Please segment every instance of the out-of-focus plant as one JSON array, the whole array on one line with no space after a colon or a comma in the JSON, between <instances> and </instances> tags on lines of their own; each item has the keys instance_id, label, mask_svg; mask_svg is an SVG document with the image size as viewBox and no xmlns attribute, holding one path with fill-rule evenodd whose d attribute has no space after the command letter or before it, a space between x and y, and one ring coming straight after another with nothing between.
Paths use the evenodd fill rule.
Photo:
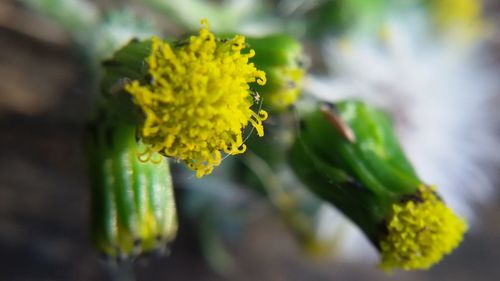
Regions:
<instances>
[{"instance_id":1,"label":"out-of-focus plant","mask_svg":"<svg viewBox=\"0 0 500 281\"><path fill-rule=\"evenodd\" d=\"M466 227L464 221L455 215L444 203L437 193L435 187L429 186L421 181L399 147L388 117L382 113L360 102L342 102L334 105L324 105L322 109L306 114L301 124L301 130L291 150L291 164L299 177L307 184L310 189L323 199L333 204L358 225L379 251L381 255L381 267L385 269L401 268L406 269L426 269L441 259L443 255L451 252L460 242Z\"/></svg>"}]
</instances>

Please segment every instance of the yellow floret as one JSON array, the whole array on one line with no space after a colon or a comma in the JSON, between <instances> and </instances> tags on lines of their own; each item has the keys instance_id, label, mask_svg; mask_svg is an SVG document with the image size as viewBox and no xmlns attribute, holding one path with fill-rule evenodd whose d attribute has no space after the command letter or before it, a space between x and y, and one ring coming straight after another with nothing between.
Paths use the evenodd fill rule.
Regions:
<instances>
[{"instance_id":1,"label":"yellow floret","mask_svg":"<svg viewBox=\"0 0 500 281\"><path fill-rule=\"evenodd\" d=\"M256 54L253 50L242 53L246 46L244 37L239 35L227 40L219 40L209 31L207 22L202 20L202 26L198 36L191 36L188 41L177 44L170 44L157 38L152 38L151 53L146 61L151 78L149 83L143 84L136 80L125 86L125 90L131 94L134 102L144 112L144 120L140 132L141 139L149 146L150 151L159 152L182 161L195 171L198 177L211 173L214 167L221 163L221 152L233 155L243 153L246 149L242 135L244 129L250 122L260 137L264 134L262 123L267 117L266 111L254 112L251 108L253 101L249 84L255 82L262 86L266 83L265 73L259 70L248 60Z\"/></svg>"},{"instance_id":2,"label":"yellow floret","mask_svg":"<svg viewBox=\"0 0 500 281\"><path fill-rule=\"evenodd\" d=\"M380 267L387 270L397 268L401 268L405 270L420 269L427 269L434 264L441 260L444 255L448 254L459 245L467 228L465 221L454 214L452 210L445 205L436 195L432 187L421 186L415 198L399 204L392 205L392 214L387 223L388 233L380 242L381 258Z\"/></svg>"}]
</instances>

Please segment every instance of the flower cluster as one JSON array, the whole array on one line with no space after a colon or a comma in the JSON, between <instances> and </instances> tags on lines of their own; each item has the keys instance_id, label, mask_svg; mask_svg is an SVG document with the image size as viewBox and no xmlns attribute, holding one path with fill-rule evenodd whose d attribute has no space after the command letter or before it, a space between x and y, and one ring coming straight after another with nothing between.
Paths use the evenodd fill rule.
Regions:
<instances>
[{"instance_id":1,"label":"flower cluster","mask_svg":"<svg viewBox=\"0 0 500 281\"><path fill-rule=\"evenodd\" d=\"M435 194L434 188L423 186L420 186L416 197L399 204L393 204L392 209L392 214L387 224L388 234L380 243L381 255L382 255L381 268L385 269L402 268L406 270L417 269L427 269L435 263L439 262L444 255L448 254L459 245L465 232L467 227L464 221L453 213Z\"/></svg>"},{"instance_id":2,"label":"flower cluster","mask_svg":"<svg viewBox=\"0 0 500 281\"><path fill-rule=\"evenodd\" d=\"M260 109L257 113L251 108L254 102L249 84L255 82L260 85L264 85L266 81L265 73L257 69L253 63L249 63L249 59L255 55L255 51L241 52L246 48L245 37L239 35L227 40L219 40L209 31L207 21L203 22L198 36L192 36L186 41L182 41L176 44L170 44L157 38L152 39L151 53L146 59L150 80L145 84L135 79L125 86L125 90L133 96L133 102L143 111L144 119L140 131L140 135L144 143L148 145L150 151L158 152L185 162L191 169L195 170L197 178L208 174L222 161L221 152L233 155L243 153L246 148L242 135L245 128L250 122L260 137L264 134L262 123L267 117L267 113Z\"/></svg>"}]
</instances>

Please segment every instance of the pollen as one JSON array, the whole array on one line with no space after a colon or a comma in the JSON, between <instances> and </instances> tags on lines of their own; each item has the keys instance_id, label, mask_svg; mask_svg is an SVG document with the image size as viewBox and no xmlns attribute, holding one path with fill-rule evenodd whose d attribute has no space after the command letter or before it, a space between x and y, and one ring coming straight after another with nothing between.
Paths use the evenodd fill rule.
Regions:
<instances>
[{"instance_id":1,"label":"pollen","mask_svg":"<svg viewBox=\"0 0 500 281\"><path fill-rule=\"evenodd\" d=\"M188 167L195 171L198 178L211 173L213 169L221 163L222 153L233 155L243 153L246 149L243 136L244 130L250 123L260 137L264 135L263 122L267 117L267 113L259 109L253 110L254 102L251 86L252 82L263 86L266 82L266 74L249 61L255 54L253 49L246 50L245 36L238 35L226 40L217 39L214 34L210 32L206 21L201 21L202 26L197 36L192 36L187 40L172 45L153 36L150 55L146 59L149 77L147 83L135 80L126 85L125 89L132 97L134 102L141 110L144 117L139 132L141 138L151 152L158 152L186 163Z\"/></svg>"},{"instance_id":2,"label":"pollen","mask_svg":"<svg viewBox=\"0 0 500 281\"><path fill-rule=\"evenodd\" d=\"M399 268L406 270L423 269L427 269L442 259L444 255L447 255L459 245L467 228L465 221L459 217L437 197L433 187L420 186L416 197L403 203L393 204L392 209L392 213L387 225L388 234L380 241L381 259L380 267L385 270L389 270Z\"/></svg>"}]
</instances>

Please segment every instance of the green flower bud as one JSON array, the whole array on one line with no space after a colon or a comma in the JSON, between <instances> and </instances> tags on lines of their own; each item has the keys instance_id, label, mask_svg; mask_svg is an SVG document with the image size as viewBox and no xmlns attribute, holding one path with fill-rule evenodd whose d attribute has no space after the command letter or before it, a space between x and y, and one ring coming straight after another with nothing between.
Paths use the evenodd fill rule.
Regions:
<instances>
[{"instance_id":1,"label":"green flower bud","mask_svg":"<svg viewBox=\"0 0 500 281\"><path fill-rule=\"evenodd\" d=\"M177 231L177 223L175 202L168 162L159 154L152 155L153 159L143 159L140 154L147 150L144 145L136 141L136 126L123 125L107 126L100 124L89 127L85 141L90 176L92 187L92 239L97 249L108 257L119 260L146 252L161 251L165 249L166 244L174 239Z\"/></svg>"},{"instance_id":2,"label":"green flower bud","mask_svg":"<svg viewBox=\"0 0 500 281\"><path fill-rule=\"evenodd\" d=\"M251 48L255 50L256 54L253 61L257 67L265 72L267 77L267 83L256 87L257 93L253 94L256 102L260 102L260 98L264 99L263 106L271 111L282 111L294 103L301 94L303 77L305 73L303 62L303 56L301 44L293 38L283 34L277 34L259 38L247 38L247 41Z\"/></svg>"},{"instance_id":3,"label":"green flower bud","mask_svg":"<svg viewBox=\"0 0 500 281\"><path fill-rule=\"evenodd\" d=\"M450 252L459 244L466 229L465 222L454 214L437 195L434 188L426 185L418 177L400 147L391 125L390 119L383 113L363 103L350 101L326 106L305 116L301 121L301 130L290 152L291 164L298 177L319 197L333 204L357 225L364 232L381 254L381 267L385 269L402 268L406 270L413 269L426 269Z\"/></svg>"}]
</instances>

